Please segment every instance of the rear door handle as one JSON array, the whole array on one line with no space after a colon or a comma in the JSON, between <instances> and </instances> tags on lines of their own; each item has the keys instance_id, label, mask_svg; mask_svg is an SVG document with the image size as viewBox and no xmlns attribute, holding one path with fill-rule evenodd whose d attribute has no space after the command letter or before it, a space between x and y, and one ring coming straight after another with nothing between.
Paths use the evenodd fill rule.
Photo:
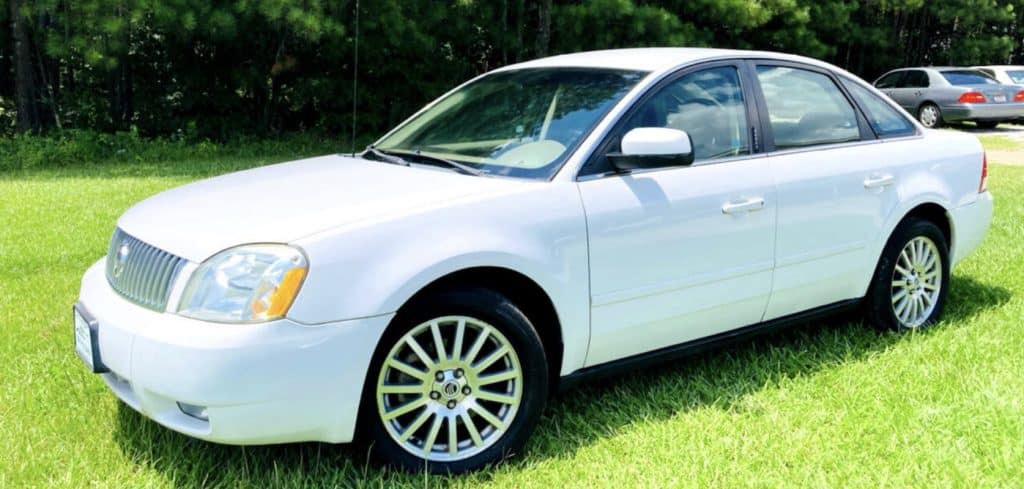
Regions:
<instances>
[{"instance_id":1,"label":"rear door handle","mask_svg":"<svg viewBox=\"0 0 1024 489\"><path fill-rule=\"evenodd\" d=\"M874 175L864 180L863 185L867 189L883 188L895 184L895 177L890 174L884 174L882 175Z\"/></svg>"},{"instance_id":2,"label":"rear door handle","mask_svg":"<svg viewBox=\"0 0 1024 489\"><path fill-rule=\"evenodd\" d=\"M764 208L765 202L763 198L753 198L740 201L731 201L722 206L722 212L726 214L736 214L746 212L751 212L760 210Z\"/></svg>"}]
</instances>

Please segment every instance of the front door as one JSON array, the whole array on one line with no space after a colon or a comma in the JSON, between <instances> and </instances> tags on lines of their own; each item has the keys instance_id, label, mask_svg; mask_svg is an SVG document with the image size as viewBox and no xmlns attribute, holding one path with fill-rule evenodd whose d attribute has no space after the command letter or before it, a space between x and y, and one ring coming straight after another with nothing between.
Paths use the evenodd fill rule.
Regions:
<instances>
[{"instance_id":1,"label":"front door","mask_svg":"<svg viewBox=\"0 0 1024 489\"><path fill-rule=\"evenodd\" d=\"M587 215L589 237L592 305L592 329L587 365L593 365L711 335L761 321L770 290L775 238L775 190L765 157L754 154L751 142L753 108L747 106L751 91L742 81L743 65L724 63L684 72L656 87L626 117L592 161L584 168L578 185ZM687 131L692 137L696 160L692 166L662 169L630 174L607 174L601 154L619 150L617 138L636 127L669 127Z\"/></svg>"}]
</instances>

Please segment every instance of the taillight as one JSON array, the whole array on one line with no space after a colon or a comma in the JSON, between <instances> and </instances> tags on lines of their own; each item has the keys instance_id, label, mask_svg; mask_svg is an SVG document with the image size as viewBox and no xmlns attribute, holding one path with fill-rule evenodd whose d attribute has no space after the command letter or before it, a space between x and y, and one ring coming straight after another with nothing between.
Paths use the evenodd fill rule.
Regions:
<instances>
[{"instance_id":1,"label":"taillight","mask_svg":"<svg viewBox=\"0 0 1024 489\"><path fill-rule=\"evenodd\" d=\"M1019 102L1024 101L1024 90L1017 92L1013 99L1014 102Z\"/></svg>"},{"instance_id":2,"label":"taillight","mask_svg":"<svg viewBox=\"0 0 1024 489\"><path fill-rule=\"evenodd\" d=\"M987 154L983 153L983 164L981 173L981 177L979 187L979 193L983 193L983 192L987 191Z\"/></svg>"},{"instance_id":3,"label":"taillight","mask_svg":"<svg viewBox=\"0 0 1024 489\"><path fill-rule=\"evenodd\" d=\"M986 100L983 94L979 92L971 91L962 94L958 99L958 103L985 103Z\"/></svg>"}]
</instances>

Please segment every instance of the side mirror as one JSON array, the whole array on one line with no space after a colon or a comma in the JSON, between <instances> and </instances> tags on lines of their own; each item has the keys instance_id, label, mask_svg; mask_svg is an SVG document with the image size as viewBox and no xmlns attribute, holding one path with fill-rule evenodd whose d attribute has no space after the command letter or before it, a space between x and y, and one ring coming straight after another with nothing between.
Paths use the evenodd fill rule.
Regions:
<instances>
[{"instance_id":1,"label":"side mirror","mask_svg":"<svg viewBox=\"0 0 1024 489\"><path fill-rule=\"evenodd\" d=\"M676 166L687 166L694 162L693 145L690 137L685 131L668 128L641 127L630 130L622 137L620 153L609 153L607 157L612 166L619 172L624 173L638 169L649 169Z\"/></svg>"}]
</instances>

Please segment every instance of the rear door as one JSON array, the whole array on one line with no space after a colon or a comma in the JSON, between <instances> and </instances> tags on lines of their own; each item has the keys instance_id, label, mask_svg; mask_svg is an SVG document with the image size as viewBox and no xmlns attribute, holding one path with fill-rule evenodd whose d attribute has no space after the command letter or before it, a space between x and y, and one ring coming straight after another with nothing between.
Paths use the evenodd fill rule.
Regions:
<instances>
[{"instance_id":1,"label":"rear door","mask_svg":"<svg viewBox=\"0 0 1024 489\"><path fill-rule=\"evenodd\" d=\"M764 319L768 320L863 295L860 284L865 268L874 266L868 256L868 245L879 235L885 214L896 203L894 162L885 156L871 127L832 73L818 68L796 63L756 62L756 72L765 129L768 162L777 190L776 256L772 292Z\"/></svg>"}]
</instances>

